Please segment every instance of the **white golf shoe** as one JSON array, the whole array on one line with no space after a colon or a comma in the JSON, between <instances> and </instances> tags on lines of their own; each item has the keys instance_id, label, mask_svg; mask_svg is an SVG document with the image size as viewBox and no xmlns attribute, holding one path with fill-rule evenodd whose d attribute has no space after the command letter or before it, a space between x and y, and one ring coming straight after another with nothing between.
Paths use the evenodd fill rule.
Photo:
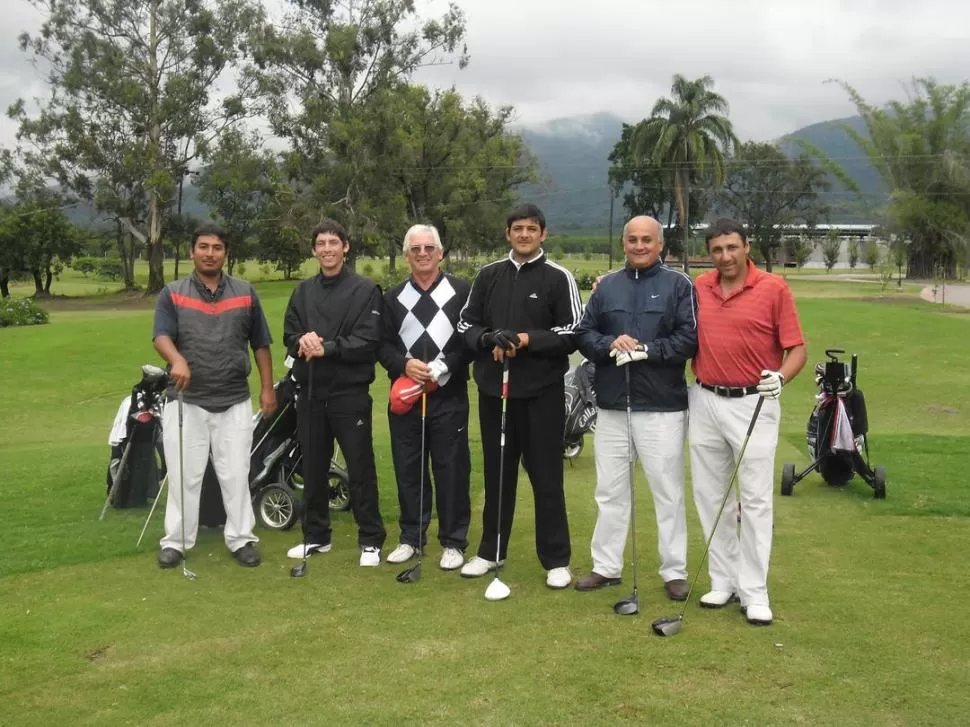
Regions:
<instances>
[{"instance_id":1,"label":"white golf shoe","mask_svg":"<svg viewBox=\"0 0 970 727\"><path fill-rule=\"evenodd\" d=\"M460 575L465 578L475 578L483 576L490 571L495 569L497 565L495 561L490 561L482 558L476 555L463 565L461 569Z\"/></svg>"},{"instance_id":2,"label":"white golf shoe","mask_svg":"<svg viewBox=\"0 0 970 727\"><path fill-rule=\"evenodd\" d=\"M373 546L366 546L361 549L359 564L362 567L376 567L380 565L380 549Z\"/></svg>"},{"instance_id":3,"label":"white golf shoe","mask_svg":"<svg viewBox=\"0 0 970 727\"><path fill-rule=\"evenodd\" d=\"M307 558L315 553L329 553L332 548L332 544L320 545L322 544L306 543L306 551ZM287 557L294 559L303 559L304 555L304 544L302 543L287 550Z\"/></svg>"},{"instance_id":4,"label":"white golf shoe","mask_svg":"<svg viewBox=\"0 0 970 727\"><path fill-rule=\"evenodd\" d=\"M549 570L547 573L546 585L550 588L555 589L564 589L570 586L572 582L572 573L568 567L557 567Z\"/></svg>"},{"instance_id":5,"label":"white golf shoe","mask_svg":"<svg viewBox=\"0 0 970 727\"><path fill-rule=\"evenodd\" d=\"M388 555L386 559L388 563L396 564L403 563L413 558L417 551L414 547L408 544L401 543Z\"/></svg>"},{"instance_id":6,"label":"white golf shoe","mask_svg":"<svg viewBox=\"0 0 970 727\"><path fill-rule=\"evenodd\" d=\"M758 625L770 625L773 620L773 615L771 609L766 605L749 605L745 611L745 616L749 624Z\"/></svg>"},{"instance_id":7,"label":"white golf shoe","mask_svg":"<svg viewBox=\"0 0 970 727\"><path fill-rule=\"evenodd\" d=\"M438 566L443 570L452 571L461 568L464 563L464 557L462 552L458 549L449 547L444 549Z\"/></svg>"},{"instance_id":8,"label":"white golf shoe","mask_svg":"<svg viewBox=\"0 0 970 727\"><path fill-rule=\"evenodd\" d=\"M721 608L732 602L737 600L737 596L731 591L712 590L700 597L700 606L707 608Z\"/></svg>"}]
</instances>

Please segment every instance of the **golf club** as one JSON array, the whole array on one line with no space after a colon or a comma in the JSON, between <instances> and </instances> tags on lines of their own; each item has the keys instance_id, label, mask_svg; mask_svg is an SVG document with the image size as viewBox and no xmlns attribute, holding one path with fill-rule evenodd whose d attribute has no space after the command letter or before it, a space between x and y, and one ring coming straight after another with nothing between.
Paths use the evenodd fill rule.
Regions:
<instances>
[{"instance_id":1,"label":"golf club","mask_svg":"<svg viewBox=\"0 0 970 727\"><path fill-rule=\"evenodd\" d=\"M312 443L311 433L312 413L313 371L312 359L307 359L308 369L306 397L305 402L307 409L306 440L307 448L304 452L304 483L309 469L309 462L308 453ZM304 490L304 497L302 518L303 540L302 559L300 563L290 569L290 577L299 578L305 577L307 570L307 543L306 522L308 510L306 500L306 490Z\"/></svg>"},{"instance_id":2,"label":"golf club","mask_svg":"<svg viewBox=\"0 0 970 727\"><path fill-rule=\"evenodd\" d=\"M424 553L424 535L423 504L425 485L425 478L426 436L425 432L427 405L427 392L423 387L421 399L421 429L420 469L419 518L419 532L418 561L414 566L406 569L397 575L396 580L401 583L413 583L420 579L422 561Z\"/></svg>"},{"instance_id":3,"label":"golf club","mask_svg":"<svg viewBox=\"0 0 970 727\"><path fill-rule=\"evenodd\" d=\"M100 514L99 520L103 520L105 516L109 504L115 495L118 486L124 474L125 468L131 449L131 441L125 447L121 461L116 473Z\"/></svg>"},{"instance_id":4,"label":"golf club","mask_svg":"<svg viewBox=\"0 0 970 727\"><path fill-rule=\"evenodd\" d=\"M184 499L184 406L182 390L178 391L179 463L180 497L180 514L182 557L182 571L185 578L191 580L195 580L197 575L187 567L187 552L185 542L185 527L184 520L185 516Z\"/></svg>"},{"instance_id":5,"label":"golf club","mask_svg":"<svg viewBox=\"0 0 970 727\"><path fill-rule=\"evenodd\" d=\"M632 414L630 390L630 363L625 366L626 402L629 476L629 483L631 503L631 535L633 555L633 591L631 596L616 603L613 608L615 613L619 615L635 615L639 613L638 581L638 564L636 522L635 463L636 458L633 437Z\"/></svg>"},{"instance_id":6,"label":"golf club","mask_svg":"<svg viewBox=\"0 0 970 727\"><path fill-rule=\"evenodd\" d=\"M143 538L156 507L164 492L165 487L168 482L168 475L165 476L160 484L158 492L153 502L152 506L143 526L139 537L136 543L136 548L139 547Z\"/></svg>"},{"instance_id":7,"label":"golf club","mask_svg":"<svg viewBox=\"0 0 970 727\"><path fill-rule=\"evenodd\" d=\"M657 636L673 636L681 631L687 606L698 577L705 563L722 514L736 481L744 454L763 405L764 398L759 396L758 400L741 447L735 467L727 487L704 550L701 561L691 580L687 595L679 615L661 618L652 623L652 629Z\"/></svg>"},{"instance_id":8,"label":"golf club","mask_svg":"<svg viewBox=\"0 0 970 727\"><path fill-rule=\"evenodd\" d=\"M509 358L505 356L503 364L501 396L500 452L497 509L497 537L495 561L496 565L494 578L485 591L485 599L489 601L504 600L510 596L510 589L499 577L502 564L500 556L501 550L502 500L504 477L504 462L506 439L506 413L509 383Z\"/></svg>"}]
</instances>

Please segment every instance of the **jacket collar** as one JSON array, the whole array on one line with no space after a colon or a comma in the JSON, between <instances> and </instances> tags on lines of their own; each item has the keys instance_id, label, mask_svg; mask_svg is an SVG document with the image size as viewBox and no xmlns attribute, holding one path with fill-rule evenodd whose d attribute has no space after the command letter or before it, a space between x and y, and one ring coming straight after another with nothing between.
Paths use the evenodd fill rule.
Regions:
<instances>
[{"instance_id":1,"label":"jacket collar","mask_svg":"<svg viewBox=\"0 0 970 727\"><path fill-rule=\"evenodd\" d=\"M544 251L542 247L540 247L535 255L531 258L523 263L518 262L514 257L512 249L509 251L508 258L510 262L514 265L517 270L527 265L530 265L541 260L544 255Z\"/></svg>"}]
</instances>

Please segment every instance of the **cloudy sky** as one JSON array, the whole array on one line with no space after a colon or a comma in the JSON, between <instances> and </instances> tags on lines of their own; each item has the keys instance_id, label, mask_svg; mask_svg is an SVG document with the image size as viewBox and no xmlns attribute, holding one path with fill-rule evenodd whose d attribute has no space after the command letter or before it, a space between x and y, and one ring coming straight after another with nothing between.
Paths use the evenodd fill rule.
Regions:
<instances>
[{"instance_id":1,"label":"cloudy sky","mask_svg":"<svg viewBox=\"0 0 970 727\"><path fill-rule=\"evenodd\" d=\"M447 65L423 70L419 79L431 85L455 86L466 95L480 95L493 104L514 104L519 122L529 124L563 117L608 110L631 122L645 116L658 96L668 93L672 74L714 76L716 87L731 103L731 116L740 137L766 141L813 122L850 115L854 110L839 87L823 82L832 77L847 80L874 103L905 95L904 83L914 75L932 75L945 82L958 82L970 76L970 4L957 0L557 0L457 0L467 15L470 64L464 71ZM39 26L39 15L23 0L0 0L5 15L0 32L0 110L18 98L42 94L42 79L17 49L17 34ZM447 5L446 0L416 0L424 16L439 14ZM15 127L4 117L0 122L0 144L11 144ZM269 0L266 5L278 7L280 0Z\"/></svg>"}]
</instances>

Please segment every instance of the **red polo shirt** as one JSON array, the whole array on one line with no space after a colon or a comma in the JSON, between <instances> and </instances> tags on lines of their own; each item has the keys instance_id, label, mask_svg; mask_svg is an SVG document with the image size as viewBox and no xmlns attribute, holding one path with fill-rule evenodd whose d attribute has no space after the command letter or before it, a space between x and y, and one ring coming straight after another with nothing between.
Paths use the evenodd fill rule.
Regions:
<instances>
[{"instance_id":1,"label":"red polo shirt","mask_svg":"<svg viewBox=\"0 0 970 727\"><path fill-rule=\"evenodd\" d=\"M791 291L782 277L760 271L749 258L745 281L742 287L725 298L721 288L719 271L705 272L695 280L698 314L698 351L692 362L692 369L698 380L706 384L737 387L755 385L763 369L778 370L782 364L784 351L805 343Z\"/></svg>"}]
</instances>

